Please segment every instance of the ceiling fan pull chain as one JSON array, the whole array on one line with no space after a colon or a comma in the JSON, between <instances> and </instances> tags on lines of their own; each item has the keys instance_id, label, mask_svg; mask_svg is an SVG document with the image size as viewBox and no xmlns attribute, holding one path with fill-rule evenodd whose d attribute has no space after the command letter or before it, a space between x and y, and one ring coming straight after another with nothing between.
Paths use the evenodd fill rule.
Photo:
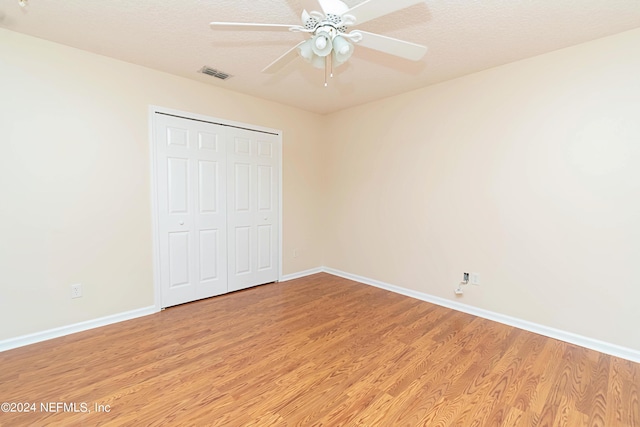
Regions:
<instances>
[{"instance_id":1,"label":"ceiling fan pull chain","mask_svg":"<svg viewBox=\"0 0 640 427\"><path fill-rule=\"evenodd\" d=\"M325 65L324 82L324 87L328 87L328 80L327 76L328 68L328 64L329 58L328 60L329 55L324 58L325 60Z\"/></svg>"},{"instance_id":2,"label":"ceiling fan pull chain","mask_svg":"<svg viewBox=\"0 0 640 427\"><path fill-rule=\"evenodd\" d=\"M328 59L330 63L330 78L333 78L334 74L333 73L333 57L332 55L328 55Z\"/></svg>"}]
</instances>

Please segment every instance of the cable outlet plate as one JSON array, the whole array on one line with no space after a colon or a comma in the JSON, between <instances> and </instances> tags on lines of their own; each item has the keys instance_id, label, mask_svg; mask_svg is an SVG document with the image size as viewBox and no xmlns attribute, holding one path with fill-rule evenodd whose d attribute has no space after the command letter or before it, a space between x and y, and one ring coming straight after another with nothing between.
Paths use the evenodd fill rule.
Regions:
<instances>
[{"instance_id":1,"label":"cable outlet plate","mask_svg":"<svg viewBox=\"0 0 640 427\"><path fill-rule=\"evenodd\" d=\"M473 285L479 286L480 284L480 274L478 273L471 273L470 276L470 283Z\"/></svg>"},{"instance_id":2,"label":"cable outlet plate","mask_svg":"<svg viewBox=\"0 0 640 427\"><path fill-rule=\"evenodd\" d=\"M72 285L71 286L71 298L78 298L82 297L82 285L80 284L74 284Z\"/></svg>"}]
</instances>

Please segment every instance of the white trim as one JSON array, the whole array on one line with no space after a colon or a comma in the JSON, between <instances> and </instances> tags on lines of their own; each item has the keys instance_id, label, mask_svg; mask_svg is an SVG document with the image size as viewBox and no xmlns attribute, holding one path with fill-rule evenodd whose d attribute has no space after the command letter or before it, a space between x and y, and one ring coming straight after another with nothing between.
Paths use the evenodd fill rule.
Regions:
<instances>
[{"instance_id":1,"label":"white trim","mask_svg":"<svg viewBox=\"0 0 640 427\"><path fill-rule=\"evenodd\" d=\"M640 351L561 330L475 307L375 280L327 267L320 267L282 276L279 281L284 282L323 272L396 293L494 321L583 347L638 363L640 363ZM0 352L40 342L59 337L153 314L161 310L155 306L143 308L35 333L0 341Z\"/></svg>"},{"instance_id":2,"label":"white trim","mask_svg":"<svg viewBox=\"0 0 640 427\"><path fill-rule=\"evenodd\" d=\"M323 272L326 271L321 267L311 269L307 270L285 275L281 277L279 281L282 282L288 281L296 279Z\"/></svg>"},{"instance_id":3,"label":"white trim","mask_svg":"<svg viewBox=\"0 0 640 427\"><path fill-rule=\"evenodd\" d=\"M44 331L8 339L0 341L0 352L32 344L96 328L157 313L158 311L154 305L148 307L139 309L73 324Z\"/></svg>"},{"instance_id":4,"label":"white trim","mask_svg":"<svg viewBox=\"0 0 640 427\"><path fill-rule=\"evenodd\" d=\"M150 105L148 120L149 126L150 164L151 178L152 238L154 302L156 310L160 310L162 306L161 294L162 296L161 282L158 204L157 195L158 191L155 137L155 113L164 113L185 118L205 121L252 130L274 134L278 137L279 152L278 165L279 206L278 219L279 226L278 247L279 256L277 278L281 278L283 269L283 251L282 247L283 237L283 195L282 191L283 185L283 132L276 129L218 118L154 105Z\"/></svg>"},{"instance_id":5,"label":"white trim","mask_svg":"<svg viewBox=\"0 0 640 427\"><path fill-rule=\"evenodd\" d=\"M561 330L479 308L412 290L385 283L377 280L364 277L331 268L323 267L321 271L337 276L390 291L399 294L414 298L497 322L566 342L638 363L640 363L640 351Z\"/></svg>"},{"instance_id":6,"label":"white trim","mask_svg":"<svg viewBox=\"0 0 640 427\"><path fill-rule=\"evenodd\" d=\"M150 193L152 212L151 211L152 223L152 259L153 277L154 303L156 310L161 310L161 281L160 256L159 227L159 223L158 208L159 204L158 199L157 182L156 178L157 174L156 154L155 116L155 112L159 109L154 106L150 106L148 120L149 128L150 166Z\"/></svg>"},{"instance_id":7,"label":"white trim","mask_svg":"<svg viewBox=\"0 0 640 427\"><path fill-rule=\"evenodd\" d=\"M151 118L155 112L179 116L185 118L199 120L216 123L223 125L233 126L243 128L248 130L252 130L275 134L282 137L282 131L280 130L247 123L233 121L225 119L179 110L154 105L150 105Z\"/></svg>"},{"instance_id":8,"label":"white trim","mask_svg":"<svg viewBox=\"0 0 640 427\"><path fill-rule=\"evenodd\" d=\"M278 253L279 259L277 276L281 282L282 281L283 273L283 198L283 172L284 168L283 161L283 153L284 149L283 144L283 133L280 132L279 156L278 160L279 164L278 178L279 194L278 196L279 200L279 217L278 222L279 232Z\"/></svg>"}]
</instances>

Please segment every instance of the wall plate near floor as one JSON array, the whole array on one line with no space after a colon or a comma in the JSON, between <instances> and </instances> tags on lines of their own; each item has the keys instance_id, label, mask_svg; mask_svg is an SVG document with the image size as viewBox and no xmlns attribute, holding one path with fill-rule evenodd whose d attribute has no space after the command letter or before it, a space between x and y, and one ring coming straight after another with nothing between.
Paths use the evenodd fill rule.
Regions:
<instances>
[{"instance_id":1,"label":"wall plate near floor","mask_svg":"<svg viewBox=\"0 0 640 427\"><path fill-rule=\"evenodd\" d=\"M480 274L478 273L471 273L470 276L470 283L473 285L479 286L480 284Z\"/></svg>"},{"instance_id":2,"label":"wall plate near floor","mask_svg":"<svg viewBox=\"0 0 640 427\"><path fill-rule=\"evenodd\" d=\"M80 284L74 284L72 285L71 286L71 298L78 298L82 297L82 285Z\"/></svg>"}]
</instances>

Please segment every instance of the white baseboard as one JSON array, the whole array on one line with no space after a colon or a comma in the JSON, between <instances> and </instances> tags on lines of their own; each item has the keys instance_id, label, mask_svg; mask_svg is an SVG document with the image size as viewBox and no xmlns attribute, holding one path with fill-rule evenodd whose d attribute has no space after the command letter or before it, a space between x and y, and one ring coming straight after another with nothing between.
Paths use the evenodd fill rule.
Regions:
<instances>
[{"instance_id":1,"label":"white baseboard","mask_svg":"<svg viewBox=\"0 0 640 427\"><path fill-rule=\"evenodd\" d=\"M56 338L91 329L156 313L160 311L159 307L153 306L127 312L69 325L31 334L8 339L4 340L0 340L0 352ZM323 272L322 267L312 269L282 276L279 281L283 282Z\"/></svg>"},{"instance_id":2,"label":"white baseboard","mask_svg":"<svg viewBox=\"0 0 640 427\"><path fill-rule=\"evenodd\" d=\"M0 341L0 352L67 335L95 328L148 315L159 312L155 306L148 307L108 316L48 330L31 334L8 339Z\"/></svg>"},{"instance_id":3,"label":"white baseboard","mask_svg":"<svg viewBox=\"0 0 640 427\"><path fill-rule=\"evenodd\" d=\"M318 268L315 268L299 272L286 275L282 276L279 281L282 282L288 281L300 278L319 273L323 272L325 270L321 267L316 267Z\"/></svg>"},{"instance_id":4,"label":"white baseboard","mask_svg":"<svg viewBox=\"0 0 640 427\"><path fill-rule=\"evenodd\" d=\"M600 352L635 362L640 364L640 351L605 342L576 334L490 311L468 305L389 284L376 280L340 271L335 269L324 267L321 271L334 275L369 285L452 309L511 326Z\"/></svg>"},{"instance_id":5,"label":"white baseboard","mask_svg":"<svg viewBox=\"0 0 640 427\"><path fill-rule=\"evenodd\" d=\"M576 345L635 362L640 364L640 351L613 344L520 319L453 301L393 285L387 283L326 267L320 267L282 276L280 282L288 281L323 272L358 282L431 303L518 328ZM99 327L156 313L160 311L154 306L144 308L52 329L45 331L0 341L0 352L27 345Z\"/></svg>"}]
</instances>

